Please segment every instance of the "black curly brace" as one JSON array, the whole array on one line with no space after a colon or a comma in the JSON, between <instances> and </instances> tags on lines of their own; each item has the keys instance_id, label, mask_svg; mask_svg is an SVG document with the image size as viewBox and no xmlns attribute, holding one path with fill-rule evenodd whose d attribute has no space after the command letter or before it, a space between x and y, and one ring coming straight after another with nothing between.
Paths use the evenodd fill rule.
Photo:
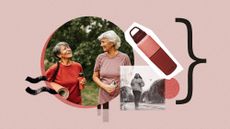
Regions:
<instances>
[{"instance_id":1,"label":"black curly brace","mask_svg":"<svg viewBox=\"0 0 230 129\"><path fill-rule=\"evenodd\" d=\"M188 72L188 92L186 98L181 100L176 100L176 104L183 104L187 103L191 100L193 91L193 71L196 65L202 63L206 63L206 59L202 59L195 56L193 51L192 38L192 28L191 24L187 19L181 18L176 18L176 22L180 22L185 24L187 28L188 40L187 39L188 45L188 51L189 55L191 58L191 59L195 60L194 62L190 64Z\"/></svg>"}]
</instances>

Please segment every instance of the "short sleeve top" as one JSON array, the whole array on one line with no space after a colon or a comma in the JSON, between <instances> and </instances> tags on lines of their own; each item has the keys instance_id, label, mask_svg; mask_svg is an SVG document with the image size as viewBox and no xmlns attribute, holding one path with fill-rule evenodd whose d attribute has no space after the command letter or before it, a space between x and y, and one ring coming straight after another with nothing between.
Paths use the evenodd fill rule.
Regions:
<instances>
[{"instance_id":1,"label":"short sleeve top","mask_svg":"<svg viewBox=\"0 0 230 129\"><path fill-rule=\"evenodd\" d=\"M114 57L109 57L106 52L99 55L98 56L95 63L94 72L99 72L100 78L100 80L104 83L110 85L114 80L119 87L120 85L120 66L131 65L131 64L130 60L127 54L120 52ZM118 95L119 91L119 89L117 94L116 92L114 96L110 96L107 92L100 88L99 95L99 103L101 104L107 102Z\"/></svg>"},{"instance_id":2,"label":"short sleeve top","mask_svg":"<svg viewBox=\"0 0 230 129\"><path fill-rule=\"evenodd\" d=\"M68 100L75 103L80 104L81 102L81 98L80 94L79 83L77 78L79 77L79 73L83 72L83 70L81 64L76 62L73 62L71 65L67 66L64 65L60 63L59 69L55 80L54 82L55 82L64 87L68 89L70 93L70 94L67 100ZM46 72L46 76L48 81L51 81L52 79L52 77L57 68L57 64L53 64Z\"/></svg>"}]
</instances>

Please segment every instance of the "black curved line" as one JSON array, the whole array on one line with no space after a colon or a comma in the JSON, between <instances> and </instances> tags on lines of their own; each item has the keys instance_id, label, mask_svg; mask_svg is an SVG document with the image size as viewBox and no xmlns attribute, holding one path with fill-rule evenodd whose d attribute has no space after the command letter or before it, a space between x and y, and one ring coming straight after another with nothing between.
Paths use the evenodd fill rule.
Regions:
<instances>
[{"instance_id":1,"label":"black curved line","mask_svg":"<svg viewBox=\"0 0 230 129\"><path fill-rule=\"evenodd\" d=\"M192 36L192 28L191 24L187 19L181 18L176 18L176 22L180 22L185 24L187 28L188 44L188 52L190 57L194 60L196 60L191 64L190 64L188 72L188 92L186 98L185 98L181 100L176 100L176 104L183 104L187 103L191 100L193 91L193 71L196 65L200 63L206 63L206 59L203 59L196 57L193 51Z\"/></svg>"},{"instance_id":2,"label":"black curved line","mask_svg":"<svg viewBox=\"0 0 230 129\"><path fill-rule=\"evenodd\" d=\"M28 87L24 90L26 90L26 92L32 95L36 95L41 93L42 92L47 92L51 94L58 94L56 91L48 87L42 87L38 89L34 90L29 87Z\"/></svg>"},{"instance_id":3,"label":"black curved line","mask_svg":"<svg viewBox=\"0 0 230 129\"><path fill-rule=\"evenodd\" d=\"M41 76L34 78L33 78L29 76L25 79L25 80L31 83L37 83L41 81L46 81L47 80L46 76Z\"/></svg>"}]
</instances>

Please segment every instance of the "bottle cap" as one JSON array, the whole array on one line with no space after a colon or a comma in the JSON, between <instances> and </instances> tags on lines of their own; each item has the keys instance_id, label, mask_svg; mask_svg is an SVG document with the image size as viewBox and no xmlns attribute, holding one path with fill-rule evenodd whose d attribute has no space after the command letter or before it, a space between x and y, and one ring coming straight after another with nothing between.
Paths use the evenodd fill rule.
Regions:
<instances>
[{"instance_id":1,"label":"bottle cap","mask_svg":"<svg viewBox=\"0 0 230 129\"><path fill-rule=\"evenodd\" d=\"M139 42L147 35L144 31L137 27L133 27L130 31L130 35L133 39L135 43L138 43Z\"/></svg>"},{"instance_id":2,"label":"bottle cap","mask_svg":"<svg viewBox=\"0 0 230 129\"><path fill-rule=\"evenodd\" d=\"M84 75L83 71L82 73L81 71L79 74L79 77L83 77Z\"/></svg>"}]
</instances>

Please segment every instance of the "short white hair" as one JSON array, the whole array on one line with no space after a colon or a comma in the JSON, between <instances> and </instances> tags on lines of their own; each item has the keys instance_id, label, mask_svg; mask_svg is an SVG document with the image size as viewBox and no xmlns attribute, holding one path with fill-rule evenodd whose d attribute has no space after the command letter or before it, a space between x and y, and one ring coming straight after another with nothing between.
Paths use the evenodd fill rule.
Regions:
<instances>
[{"instance_id":1,"label":"short white hair","mask_svg":"<svg viewBox=\"0 0 230 129\"><path fill-rule=\"evenodd\" d=\"M112 30L108 30L110 31L107 31L101 34L98 38L98 40L100 40L104 38L108 39L108 40L114 44L116 49L118 49L121 45L121 40L119 36Z\"/></svg>"}]
</instances>

